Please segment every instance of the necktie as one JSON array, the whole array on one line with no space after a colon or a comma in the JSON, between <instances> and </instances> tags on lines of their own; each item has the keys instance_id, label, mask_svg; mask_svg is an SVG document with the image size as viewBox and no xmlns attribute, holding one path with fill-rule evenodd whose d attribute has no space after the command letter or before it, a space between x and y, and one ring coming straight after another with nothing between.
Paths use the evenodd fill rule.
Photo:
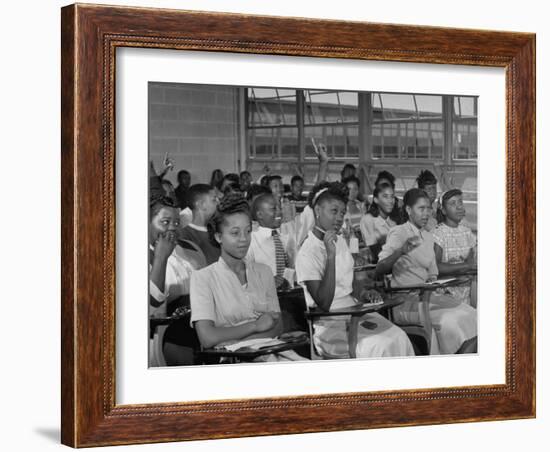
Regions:
<instances>
[{"instance_id":1,"label":"necktie","mask_svg":"<svg viewBox=\"0 0 550 452\"><path fill-rule=\"evenodd\" d=\"M275 247L276 267L276 272L278 276L283 276L284 270L287 265L286 258L286 254L281 240L279 234L277 230L273 229L272 232L272 236L274 243Z\"/></svg>"}]
</instances>

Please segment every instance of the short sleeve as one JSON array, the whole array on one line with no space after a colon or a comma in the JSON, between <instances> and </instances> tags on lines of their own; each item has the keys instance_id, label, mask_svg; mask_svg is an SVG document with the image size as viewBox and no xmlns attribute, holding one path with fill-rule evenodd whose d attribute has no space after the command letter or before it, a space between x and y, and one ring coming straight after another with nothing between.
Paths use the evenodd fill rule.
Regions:
<instances>
[{"instance_id":1,"label":"short sleeve","mask_svg":"<svg viewBox=\"0 0 550 452\"><path fill-rule=\"evenodd\" d=\"M210 275L210 269L207 267L206 269L196 272L191 275L190 288L191 320L192 324L199 320L211 320L215 322L216 320L214 295L209 283Z\"/></svg>"},{"instance_id":2,"label":"short sleeve","mask_svg":"<svg viewBox=\"0 0 550 452\"><path fill-rule=\"evenodd\" d=\"M362 236L366 246L371 246L376 244L377 240L374 228L374 217L369 214L362 216L360 223L360 228Z\"/></svg>"},{"instance_id":3,"label":"short sleeve","mask_svg":"<svg viewBox=\"0 0 550 452\"><path fill-rule=\"evenodd\" d=\"M437 227L433 232L434 243L436 244L443 249L444 247L444 240L442 231L440 227Z\"/></svg>"},{"instance_id":4,"label":"short sleeve","mask_svg":"<svg viewBox=\"0 0 550 452\"><path fill-rule=\"evenodd\" d=\"M188 294L190 289L190 276L193 272L193 268L190 263L182 258L177 258L174 254L169 257L166 269L165 286L165 290L170 299L176 298L182 295Z\"/></svg>"},{"instance_id":5,"label":"short sleeve","mask_svg":"<svg viewBox=\"0 0 550 452\"><path fill-rule=\"evenodd\" d=\"M316 253L313 249L307 246L303 246L298 253L296 261L296 274L298 283L301 284L306 281L322 280L325 268L325 263L323 257L320 252Z\"/></svg>"},{"instance_id":6,"label":"short sleeve","mask_svg":"<svg viewBox=\"0 0 550 452\"><path fill-rule=\"evenodd\" d=\"M379 254L379 261L383 260L391 255L405 244L407 238L401 227L395 227L389 230L386 240L386 242L383 246Z\"/></svg>"}]
</instances>

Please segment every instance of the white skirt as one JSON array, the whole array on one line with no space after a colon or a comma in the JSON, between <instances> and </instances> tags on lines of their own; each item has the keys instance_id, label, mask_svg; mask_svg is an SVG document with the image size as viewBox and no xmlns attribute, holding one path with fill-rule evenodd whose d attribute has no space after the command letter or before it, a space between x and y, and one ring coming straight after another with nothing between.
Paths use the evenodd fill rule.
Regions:
<instances>
[{"instance_id":1,"label":"white skirt","mask_svg":"<svg viewBox=\"0 0 550 452\"><path fill-rule=\"evenodd\" d=\"M432 334L432 339L436 338L436 341L432 340L432 345L431 354L451 354L456 353L464 342L477 336L477 312L474 308L447 295L433 293L430 299L430 317L435 334ZM417 323L421 322L418 310L418 296L413 294L400 296L404 303L398 306L393 309L394 320L396 324Z\"/></svg>"},{"instance_id":2,"label":"white skirt","mask_svg":"<svg viewBox=\"0 0 550 452\"><path fill-rule=\"evenodd\" d=\"M414 356L414 349L405 332L378 313L371 313L363 315L359 320L356 351L356 358L392 357L405 356ZM333 317L315 321L314 326L314 345L320 355L329 358L349 358L348 331L351 317Z\"/></svg>"}]
</instances>

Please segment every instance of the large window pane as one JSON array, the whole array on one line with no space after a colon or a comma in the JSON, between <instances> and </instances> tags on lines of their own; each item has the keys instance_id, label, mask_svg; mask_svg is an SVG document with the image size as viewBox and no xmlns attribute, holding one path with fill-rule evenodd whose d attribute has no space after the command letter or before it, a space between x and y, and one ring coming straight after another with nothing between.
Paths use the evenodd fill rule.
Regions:
<instances>
[{"instance_id":1,"label":"large window pane","mask_svg":"<svg viewBox=\"0 0 550 452\"><path fill-rule=\"evenodd\" d=\"M297 128L277 127L279 128L257 128L249 129L248 133L249 151L249 157L259 159L283 159L287 158L296 159L299 153L298 148Z\"/></svg>"},{"instance_id":2,"label":"large window pane","mask_svg":"<svg viewBox=\"0 0 550 452\"><path fill-rule=\"evenodd\" d=\"M352 92L326 91L304 90L305 106L304 124L308 125L317 125L321 124L358 122L358 92Z\"/></svg>"},{"instance_id":3,"label":"large window pane","mask_svg":"<svg viewBox=\"0 0 550 452\"><path fill-rule=\"evenodd\" d=\"M453 122L452 126L453 144L453 159L458 160L469 160L477 158L477 97L456 96L453 100Z\"/></svg>"},{"instance_id":4,"label":"large window pane","mask_svg":"<svg viewBox=\"0 0 550 452\"><path fill-rule=\"evenodd\" d=\"M296 125L296 91L290 90L267 88L248 88L248 125L252 127Z\"/></svg>"},{"instance_id":5,"label":"large window pane","mask_svg":"<svg viewBox=\"0 0 550 452\"><path fill-rule=\"evenodd\" d=\"M383 93L371 93L373 123L372 134L372 158L377 159L401 159L405 160L424 159L432 159L439 160L443 159L444 140L443 127L443 97L434 95L399 94Z\"/></svg>"},{"instance_id":6,"label":"large window pane","mask_svg":"<svg viewBox=\"0 0 550 452\"><path fill-rule=\"evenodd\" d=\"M323 126L308 126L304 128L306 158L311 159L317 159L313 146L312 137L316 145L320 143L325 144L329 158L334 159L353 158L357 158L359 154L358 125L325 125Z\"/></svg>"}]
</instances>

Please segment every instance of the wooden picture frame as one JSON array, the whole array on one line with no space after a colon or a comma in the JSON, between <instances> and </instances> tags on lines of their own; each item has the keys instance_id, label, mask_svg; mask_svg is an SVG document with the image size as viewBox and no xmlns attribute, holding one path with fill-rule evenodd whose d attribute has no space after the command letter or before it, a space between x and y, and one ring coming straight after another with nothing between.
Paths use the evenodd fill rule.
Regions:
<instances>
[{"instance_id":1,"label":"wooden picture frame","mask_svg":"<svg viewBox=\"0 0 550 452\"><path fill-rule=\"evenodd\" d=\"M62 443L77 447L359 429L396 426L526 418L535 417L535 35L532 34L213 13L76 4L62 8L62 435ZM180 402L122 406L115 403L115 146L115 51L119 46L281 55L501 67L506 69L506 384L499 385L353 393L206 402Z\"/></svg>"}]
</instances>

